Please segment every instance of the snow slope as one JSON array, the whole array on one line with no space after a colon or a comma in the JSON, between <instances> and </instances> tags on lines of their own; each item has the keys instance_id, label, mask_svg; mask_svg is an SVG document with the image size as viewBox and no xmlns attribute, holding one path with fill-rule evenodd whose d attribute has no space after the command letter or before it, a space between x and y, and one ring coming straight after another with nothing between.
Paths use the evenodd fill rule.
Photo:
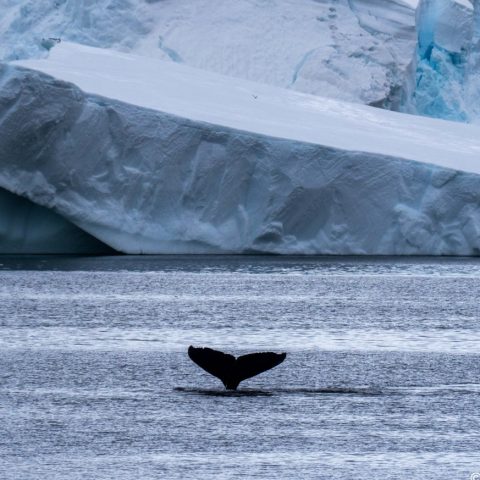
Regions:
<instances>
[{"instance_id":1,"label":"snow slope","mask_svg":"<svg viewBox=\"0 0 480 480\"><path fill-rule=\"evenodd\" d=\"M237 0L157 0L0 0L0 61L44 56L52 44L49 37L172 61L223 74L329 97L396 108L407 65L411 60L415 45L414 14L415 0Z\"/></svg>"},{"instance_id":2,"label":"snow slope","mask_svg":"<svg viewBox=\"0 0 480 480\"><path fill-rule=\"evenodd\" d=\"M84 91L197 121L210 123L258 134L327 146L334 148L368 152L431 163L450 168L480 173L480 128L406 115L299 93L233 78L226 77L180 65L167 63L149 58L63 42L52 50L48 59L18 61L14 64L42 71L57 78L76 84Z\"/></svg>"},{"instance_id":3,"label":"snow slope","mask_svg":"<svg viewBox=\"0 0 480 480\"><path fill-rule=\"evenodd\" d=\"M0 186L57 212L117 250L130 253L194 253L249 252L359 254L477 254L480 250L480 128L473 126L402 114L316 97L196 70L185 66L62 42L52 50L49 59L20 62L35 71L4 65L0 75ZM75 82L86 94L65 80Z\"/></svg>"}]
</instances>

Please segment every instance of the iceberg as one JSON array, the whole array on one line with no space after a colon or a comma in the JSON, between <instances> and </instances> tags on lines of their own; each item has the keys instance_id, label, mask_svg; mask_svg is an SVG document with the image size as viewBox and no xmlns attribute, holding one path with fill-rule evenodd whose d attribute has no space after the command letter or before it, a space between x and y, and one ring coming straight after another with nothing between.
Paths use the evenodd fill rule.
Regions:
<instances>
[{"instance_id":1,"label":"iceberg","mask_svg":"<svg viewBox=\"0 0 480 480\"><path fill-rule=\"evenodd\" d=\"M0 186L58 214L108 246L125 253L240 253L259 252L289 254L393 254L472 255L480 253L480 128L476 126L402 114L376 108L318 97L204 71L171 62L62 42L51 49L48 58L27 60L0 67Z\"/></svg>"}]
</instances>

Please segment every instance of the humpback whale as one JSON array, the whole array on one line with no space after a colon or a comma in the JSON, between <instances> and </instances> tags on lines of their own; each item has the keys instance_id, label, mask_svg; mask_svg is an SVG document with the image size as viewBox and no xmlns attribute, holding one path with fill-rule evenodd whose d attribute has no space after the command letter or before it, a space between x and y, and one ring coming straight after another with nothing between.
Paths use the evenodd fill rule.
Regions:
<instances>
[{"instance_id":1,"label":"humpback whale","mask_svg":"<svg viewBox=\"0 0 480 480\"><path fill-rule=\"evenodd\" d=\"M284 361L286 357L286 353L279 354L271 352L262 352L243 355L236 358L232 355L217 351L207 347L201 348L196 348L191 345L188 349L189 358L200 367L210 374L220 379L227 390L236 390L240 382L275 367Z\"/></svg>"}]
</instances>

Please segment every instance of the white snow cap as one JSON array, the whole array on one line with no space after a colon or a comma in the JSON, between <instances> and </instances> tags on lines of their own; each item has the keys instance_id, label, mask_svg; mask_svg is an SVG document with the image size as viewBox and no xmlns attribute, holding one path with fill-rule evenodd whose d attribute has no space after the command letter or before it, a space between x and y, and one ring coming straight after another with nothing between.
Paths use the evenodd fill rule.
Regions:
<instances>
[{"instance_id":1,"label":"white snow cap","mask_svg":"<svg viewBox=\"0 0 480 480\"><path fill-rule=\"evenodd\" d=\"M18 65L39 70L58 78L76 84L84 91L193 120L236 129L248 132L349 150L362 151L431 163L445 167L480 173L480 127L402 114L366 106L304 94L216 74L169 62L70 43L62 42L51 50L49 57L45 59L13 62Z\"/></svg>"}]
</instances>

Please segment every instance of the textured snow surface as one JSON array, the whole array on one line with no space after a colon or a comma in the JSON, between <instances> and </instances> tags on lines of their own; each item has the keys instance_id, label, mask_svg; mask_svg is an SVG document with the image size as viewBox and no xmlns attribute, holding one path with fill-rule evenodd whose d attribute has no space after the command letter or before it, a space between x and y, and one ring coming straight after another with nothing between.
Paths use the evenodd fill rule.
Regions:
<instances>
[{"instance_id":1,"label":"textured snow surface","mask_svg":"<svg viewBox=\"0 0 480 480\"><path fill-rule=\"evenodd\" d=\"M480 250L480 129L475 126L411 116L306 95L195 70L185 66L63 43L54 48L49 59L24 63L76 83L90 94L83 93L79 88L41 73L12 66L3 66L0 79L0 185L58 213L117 250L130 253L193 253L250 252L360 254L477 254Z\"/></svg>"},{"instance_id":2,"label":"textured snow surface","mask_svg":"<svg viewBox=\"0 0 480 480\"><path fill-rule=\"evenodd\" d=\"M44 56L55 42L54 38L158 58L224 74L329 97L395 108L399 101L400 89L405 79L405 71L412 58L415 44L414 11L416 0L214 0L164 0L160 1L128 0L0 0L0 60L13 60Z\"/></svg>"}]
</instances>

